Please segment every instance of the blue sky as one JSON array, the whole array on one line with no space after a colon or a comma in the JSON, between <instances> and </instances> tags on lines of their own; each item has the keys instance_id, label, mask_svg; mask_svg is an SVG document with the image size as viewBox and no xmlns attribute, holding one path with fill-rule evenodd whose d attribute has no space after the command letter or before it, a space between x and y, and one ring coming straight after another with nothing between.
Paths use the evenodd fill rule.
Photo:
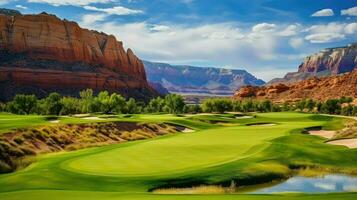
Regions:
<instances>
[{"instance_id":1,"label":"blue sky","mask_svg":"<svg viewBox=\"0 0 357 200\"><path fill-rule=\"evenodd\" d=\"M0 7L16 9L25 14L39 13L43 11L54 14L59 17L78 22L80 26L105 32L116 36L118 40L123 41L126 48L131 47L139 57L146 60L180 64L244 69L265 80L282 76L287 72L297 70L298 65L302 62L304 57L327 47L343 46L353 42L357 42L357 0L352 0L0 0Z\"/></svg>"}]
</instances>

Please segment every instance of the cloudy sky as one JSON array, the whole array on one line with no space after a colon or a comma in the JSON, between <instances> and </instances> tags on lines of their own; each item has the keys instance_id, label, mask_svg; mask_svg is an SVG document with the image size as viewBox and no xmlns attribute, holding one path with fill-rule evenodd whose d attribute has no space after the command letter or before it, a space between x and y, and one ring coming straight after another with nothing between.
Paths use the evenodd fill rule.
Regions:
<instances>
[{"instance_id":1,"label":"cloudy sky","mask_svg":"<svg viewBox=\"0 0 357 200\"><path fill-rule=\"evenodd\" d=\"M187 64L199 66L206 66L244 69L267 81L275 77L280 77L289 71L295 71L305 56L316 52L323 48L341 46L357 41L357 0L352 0L0 0L0 6L5 8L16 9L26 14L39 13L43 11L54 14L61 18L76 21L83 27L98 30L114 35L128 47L132 48L139 57L146 60L164 62L175 64Z\"/></svg>"}]
</instances>

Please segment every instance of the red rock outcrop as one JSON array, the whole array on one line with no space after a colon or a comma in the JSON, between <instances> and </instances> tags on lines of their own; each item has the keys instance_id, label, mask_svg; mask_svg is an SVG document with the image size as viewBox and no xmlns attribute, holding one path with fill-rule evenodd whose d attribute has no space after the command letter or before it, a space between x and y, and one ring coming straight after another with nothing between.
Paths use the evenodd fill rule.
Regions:
<instances>
[{"instance_id":1,"label":"red rock outcrop","mask_svg":"<svg viewBox=\"0 0 357 200\"><path fill-rule=\"evenodd\" d=\"M349 45L345 47L331 48L325 49L311 56L306 57L303 63L299 67L298 72L309 72L316 73L327 70L334 74L338 74L347 72L351 72L355 68L357 68L357 43Z\"/></svg>"},{"instance_id":2,"label":"red rock outcrop","mask_svg":"<svg viewBox=\"0 0 357 200\"><path fill-rule=\"evenodd\" d=\"M294 83L288 84L281 84L271 85L260 87L255 87L249 86L243 87L235 93L233 98L238 99L250 98L261 99L267 99L271 100L275 102L294 102L302 99L306 99L310 98L323 101L324 100L334 98L339 98L343 96L349 96L347 97L357 98L357 69L352 72L333 76L329 77L319 78L314 77L310 79Z\"/></svg>"},{"instance_id":3,"label":"red rock outcrop","mask_svg":"<svg viewBox=\"0 0 357 200\"><path fill-rule=\"evenodd\" d=\"M92 88L98 91L102 90L117 91L119 92L126 91L125 95L130 96L130 90L146 90L153 95L157 93L148 85L144 68L142 61L135 55L131 49L124 50L122 42L116 40L114 36L81 28L77 23L59 19L56 16L43 13L36 15L18 15L12 16L0 15L0 67L1 71L0 82L10 82L14 86L28 86L37 87L41 89L58 88L58 91L76 88L80 89L87 88ZM0 95L2 99L9 99Z\"/></svg>"},{"instance_id":4,"label":"red rock outcrop","mask_svg":"<svg viewBox=\"0 0 357 200\"><path fill-rule=\"evenodd\" d=\"M291 83L299 81L308 79L315 76L320 77L335 75L343 73L350 72L357 68L357 43L354 43L344 47L330 48L324 49L321 51L305 58L303 62L299 67L297 72L290 72L286 74L283 78L276 78L268 82L268 85L280 83Z\"/></svg>"}]
</instances>

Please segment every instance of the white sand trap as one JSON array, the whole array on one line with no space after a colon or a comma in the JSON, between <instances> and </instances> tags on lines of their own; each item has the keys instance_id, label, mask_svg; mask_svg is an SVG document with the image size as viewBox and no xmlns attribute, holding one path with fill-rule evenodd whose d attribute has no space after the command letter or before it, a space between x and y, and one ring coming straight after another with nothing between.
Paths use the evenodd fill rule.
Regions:
<instances>
[{"instance_id":1,"label":"white sand trap","mask_svg":"<svg viewBox=\"0 0 357 200\"><path fill-rule=\"evenodd\" d=\"M76 117L80 117L78 118L84 117L88 117L91 115L89 114L75 114L71 116Z\"/></svg>"},{"instance_id":2,"label":"white sand trap","mask_svg":"<svg viewBox=\"0 0 357 200\"><path fill-rule=\"evenodd\" d=\"M332 141L328 142L328 144L338 145L342 145L347 147L350 148L357 148L357 138L353 138L355 139L344 139Z\"/></svg>"},{"instance_id":3,"label":"white sand trap","mask_svg":"<svg viewBox=\"0 0 357 200\"><path fill-rule=\"evenodd\" d=\"M81 119L92 120L105 120L105 119L97 117L85 117Z\"/></svg>"},{"instance_id":4,"label":"white sand trap","mask_svg":"<svg viewBox=\"0 0 357 200\"><path fill-rule=\"evenodd\" d=\"M188 128L186 128L184 129L180 132L187 133L195 132L196 131Z\"/></svg>"},{"instance_id":5,"label":"white sand trap","mask_svg":"<svg viewBox=\"0 0 357 200\"><path fill-rule=\"evenodd\" d=\"M330 139L335 135L336 131L332 131L320 130L312 130L314 131L309 131L309 134L319 136L325 138Z\"/></svg>"},{"instance_id":6,"label":"white sand trap","mask_svg":"<svg viewBox=\"0 0 357 200\"><path fill-rule=\"evenodd\" d=\"M248 119L253 118L253 116L237 116L236 119Z\"/></svg>"},{"instance_id":7,"label":"white sand trap","mask_svg":"<svg viewBox=\"0 0 357 200\"><path fill-rule=\"evenodd\" d=\"M61 121L57 120L51 120L48 122L53 123L59 123Z\"/></svg>"}]
</instances>

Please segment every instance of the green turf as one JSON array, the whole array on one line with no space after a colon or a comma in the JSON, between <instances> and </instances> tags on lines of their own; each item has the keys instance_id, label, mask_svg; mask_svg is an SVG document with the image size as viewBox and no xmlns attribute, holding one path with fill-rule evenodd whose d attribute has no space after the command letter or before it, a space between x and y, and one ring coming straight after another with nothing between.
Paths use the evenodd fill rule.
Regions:
<instances>
[{"instance_id":1,"label":"green turf","mask_svg":"<svg viewBox=\"0 0 357 200\"><path fill-rule=\"evenodd\" d=\"M294 113L265 113L251 119L235 119L231 114L221 115L190 115L184 116L162 115L143 115L121 116L117 118L109 118L105 120L132 121L144 122L151 121L163 121L185 125L197 131L196 132L171 135L153 139L101 147L92 148L71 152L56 153L38 156L36 162L26 169L9 174L0 175L0 199L72 199L211 199L356 199L357 193L311 195L307 194L292 195L249 195L245 194L231 195L160 195L147 193L150 189L162 186L185 186L201 184L227 184L233 179L245 181L260 181L266 178L287 176L291 171L288 166L318 166L322 168L339 169L347 172L356 170L357 150L344 147L325 144L324 139L314 136L301 134L302 129L314 126L322 126L329 129L334 129L342 127L343 119L308 114ZM84 119L69 118L61 119L61 123L82 123ZM276 126L245 126L252 123L274 123Z\"/></svg>"}]
</instances>

